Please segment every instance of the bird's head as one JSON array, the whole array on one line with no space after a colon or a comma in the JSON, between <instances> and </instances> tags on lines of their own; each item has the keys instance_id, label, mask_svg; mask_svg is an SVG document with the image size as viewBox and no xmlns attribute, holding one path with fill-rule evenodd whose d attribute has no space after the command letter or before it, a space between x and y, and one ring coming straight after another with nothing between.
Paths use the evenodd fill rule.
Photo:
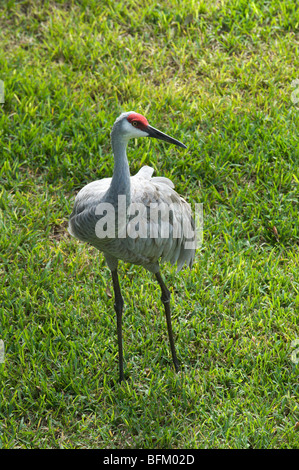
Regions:
<instances>
[{"instance_id":1,"label":"bird's head","mask_svg":"<svg viewBox=\"0 0 299 470\"><path fill-rule=\"evenodd\" d=\"M128 140L132 138L145 137L150 137L165 141L176 145L183 148L187 148L184 144L168 135L149 125L148 121L143 115L133 112L129 112L127 113L122 113L117 119L114 124L112 132L117 130L118 134L123 136L124 138Z\"/></svg>"}]
</instances>

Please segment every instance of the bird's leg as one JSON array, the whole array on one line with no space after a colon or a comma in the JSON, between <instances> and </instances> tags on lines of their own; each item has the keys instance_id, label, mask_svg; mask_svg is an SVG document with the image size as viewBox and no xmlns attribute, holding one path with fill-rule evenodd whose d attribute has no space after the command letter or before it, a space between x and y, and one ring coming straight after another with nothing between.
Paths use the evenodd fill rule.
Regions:
<instances>
[{"instance_id":1,"label":"bird's leg","mask_svg":"<svg viewBox=\"0 0 299 470\"><path fill-rule=\"evenodd\" d=\"M117 322L118 347L119 355L119 381L124 380L123 365L123 359L122 336L122 314L124 302L121 293L118 276L117 269L111 271L113 283L115 297L115 301L114 306L116 314Z\"/></svg>"},{"instance_id":2,"label":"bird's leg","mask_svg":"<svg viewBox=\"0 0 299 470\"><path fill-rule=\"evenodd\" d=\"M162 294L161 298L162 302L164 305L167 323L168 333L173 361L176 372L178 372L180 368L178 359L177 359L174 342L172 329L170 309L170 292L167 288L159 272L155 274L156 278L160 286Z\"/></svg>"}]
</instances>

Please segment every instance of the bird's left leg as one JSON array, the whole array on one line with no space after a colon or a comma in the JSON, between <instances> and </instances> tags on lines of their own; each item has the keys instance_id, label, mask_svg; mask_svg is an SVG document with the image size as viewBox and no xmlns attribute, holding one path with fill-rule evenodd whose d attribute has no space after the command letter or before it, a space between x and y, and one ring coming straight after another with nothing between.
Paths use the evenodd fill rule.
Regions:
<instances>
[{"instance_id":1,"label":"bird's left leg","mask_svg":"<svg viewBox=\"0 0 299 470\"><path fill-rule=\"evenodd\" d=\"M119 362L119 381L124 380L123 363L123 358L122 335L122 315L124 302L121 293L118 276L117 269L111 270L113 283L115 298L115 302L114 306L116 314L117 320L117 330L118 340Z\"/></svg>"},{"instance_id":2,"label":"bird's left leg","mask_svg":"<svg viewBox=\"0 0 299 470\"><path fill-rule=\"evenodd\" d=\"M179 362L176 355L175 346L173 336L171 320L170 307L170 292L167 288L160 274L160 272L156 273L155 274L156 278L160 286L162 294L161 299L164 305L166 317L168 332L173 361L176 372L180 370Z\"/></svg>"}]
</instances>

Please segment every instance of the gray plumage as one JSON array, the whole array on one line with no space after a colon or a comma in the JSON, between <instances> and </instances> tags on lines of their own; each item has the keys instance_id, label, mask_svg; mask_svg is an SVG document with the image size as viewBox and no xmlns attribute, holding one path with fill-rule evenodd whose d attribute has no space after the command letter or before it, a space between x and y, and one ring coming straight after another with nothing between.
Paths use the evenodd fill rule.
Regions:
<instances>
[{"instance_id":1,"label":"gray plumage","mask_svg":"<svg viewBox=\"0 0 299 470\"><path fill-rule=\"evenodd\" d=\"M186 237L184 233L184 226L191 222L194 230L194 222L192 218L190 205L174 191L174 184L166 177L152 177L154 170L148 166L142 167L136 175L127 178L127 161L126 154L123 150L120 154L121 162L117 161L121 166L123 177L127 183L127 187L121 187L119 184L115 185L115 190L111 192L111 185L113 178L106 178L87 184L77 195L69 223L69 232L75 237L82 241L87 242L103 252L108 262L109 267L113 268L117 263L118 259L134 264L143 266L150 271L155 273L159 271L159 263L168 261L172 264L177 263L178 272L185 264L191 268L194 260L195 249L185 249ZM118 216L118 195L127 195L127 206L131 203L143 203L147 209L147 238L98 238L95 231L96 224L101 217L95 214L98 204L111 201ZM161 238L161 219L158 227L150 227L155 223L150 218L150 207L155 204L171 206L175 209L170 213L169 228L169 238ZM117 135L116 130L123 117L131 113L124 113L118 119L114 125L112 136ZM178 230L182 237L177 238L172 236ZM126 230L130 231L130 219ZM157 234L153 239L149 234ZM113 155L117 159L119 155Z\"/></svg>"},{"instance_id":2,"label":"gray plumage","mask_svg":"<svg viewBox=\"0 0 299 470\"><path fill-rule=\"evenodd\" d=\"M119 260L142 266L155 274L165 295L169 293L159 274L159 263L168 261L172 264L177 263L177 270L181 269L185 263L190 269L194 261L195 249L184 247L188 239L185 234L185 228L188 223L194 231L194 223L191 213L190 205L179 195L175 192L173 183L166 177L153 177L153 169L148 166L142 167L136 175L130 176L126 150L129 139L139 137L154 137L184 147L182 143L151 127L143 116L133 112L121 114L115 122L111 134L111 139L114 156L114 170L112 178L105 178L86 185L76 196L73 210L69 222L69 231L71 235L84 242L91 244L103 253L112 274L117 272L117 265ZM115 236L99 238L96 228L98 223L104 215L100 210L101 204L112 204L115 211ZM127 235L139 227L134 219L134 214L126 215L122 227L118 222L118 216L125 206L119 207L119 196L124 198L126 211L135 204L144 206L144 216L138 223L143 225L145 237L138 236L132 237ZM153 220L152 211L156 209L161 209L161 214L159 218ZM172 349L174 362L177 370L178 366L173 344ZM114 283L117 301L118 279ZM123 377L122 366L120 358L120 381ZM122 359L121 340L119 336L119 352ZM164 228L169 236L162 236ZM171 207L170 215L167 217L168 208ZM124 233L123 238L117 235ZM165 208L165 217L162 215Z\"/></svg>"}]
</instances>

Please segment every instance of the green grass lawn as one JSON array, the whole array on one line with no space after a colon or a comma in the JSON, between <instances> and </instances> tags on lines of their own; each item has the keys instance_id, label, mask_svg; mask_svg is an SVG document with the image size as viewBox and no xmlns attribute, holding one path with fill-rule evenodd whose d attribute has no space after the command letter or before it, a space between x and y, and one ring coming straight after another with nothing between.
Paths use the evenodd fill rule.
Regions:
<instances>
[{"instance_id":1,"label":"green grass lawn","mask_svg":"<svg viewBox=\"0 0 299 470\"><path fill-rule=\"evenodd\" d=\"M299 85L293 81L299 78L299 11L294 0L153 1L146 2L101 0L62 1L10 0L0 4L0 79L4 81L5 101L0 107L0 238L1 242L0 291L0 336L5 346L5 360L0 366L0 442L3 448L216 448L299 448L299 366L292 342L299 337L298 170ZM113 158L110 146L110 129L119 112L131 110L143 113L154 126L187 144L187 151L145 138L130 143L128 153L132 175L145 163L155 168L155 174L169 177L191 204L204 203L204 238L192 270L178 274L167 264L161 269L172 292L172 317L178 355L183 369L177 375L173 369L160 291L153 276L140 267L121 264L119 272L125 304L123 329L126 381L119 385L116 327L110 273L98 251L71 238L66 229L74 198L79 189L92 180L113 175Z\"/></svg>"}]
</instances>

